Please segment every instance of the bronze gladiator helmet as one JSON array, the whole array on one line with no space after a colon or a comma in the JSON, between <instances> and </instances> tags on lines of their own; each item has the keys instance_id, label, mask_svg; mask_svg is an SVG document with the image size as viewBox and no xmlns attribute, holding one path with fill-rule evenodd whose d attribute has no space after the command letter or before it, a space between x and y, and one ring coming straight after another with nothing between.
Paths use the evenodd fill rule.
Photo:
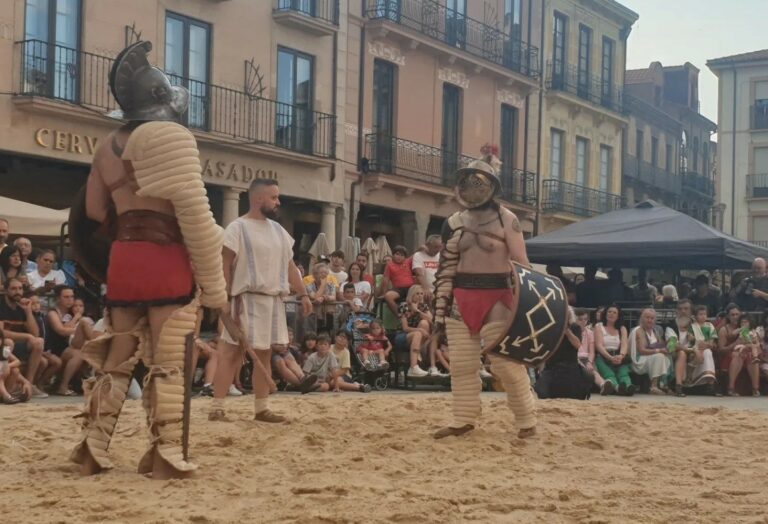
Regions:
<instances>
[{"instance_id":1,"label":"bronze gladiator helmet","mask_svg":"<svg viewBox=\"0 0 768 524\"><path fill-rule=\"evenodd\" d=\"M483 156L479 159L471 161L468 165L457 170L455 192L458 202L463 206L469 209L480 207L492 201L501 192L501 182L499 172L501 163L497 156L497 147L487 144L481 150Z\"/></svg>"},{"instance_id":2,"label":"bronze gladiator helmet","mask_svg":"<svg viewBox=\"0 0 768 524\"><path fill-rule=\"evenodd\" d=\"M189 95L185 88L171 85L170 81L164 72L149 63L147 55L153 49L150 41L140 41L124 49L117 57L110 71L109 82L111 92L122 110L124 119L130 121L178 121L188 107Z\"/></svg>"}]
</instances>

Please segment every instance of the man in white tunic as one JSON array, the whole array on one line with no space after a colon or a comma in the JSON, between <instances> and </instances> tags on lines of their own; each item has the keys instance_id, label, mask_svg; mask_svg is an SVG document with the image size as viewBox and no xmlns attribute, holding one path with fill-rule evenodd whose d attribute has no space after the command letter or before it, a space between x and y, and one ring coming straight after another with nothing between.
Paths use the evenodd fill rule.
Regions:
<instances>
[{"instance_id":1,"label":"man in white tunic","mask_svg":"<svg viewBox=\"0 0 768 524\"><path fill-rule=\"evenodd\" d=\"M304 316L311 313L312 305L305 291L300 273L293 261L293 239L283 227L275 221L280 204L278 183L270 179L255 179L249 189L250 208L248 213L226 226L223 253L224 274L230 295L229 307L222 313L230 315L238 326L247 345L258 360L254 365L252 379L255 402L255 420L275 423L285 421L284 417L269 410L267 400L272 383L271 374L271 346L276 345L288 345L288 336L284 300L293 290L301 297ZM225 420L224 401L243 355L238 344L239 334L228 333L225 328L220 341L219 361L214 384L214 399L209 420Z\"/></svg>"}]
</instances>

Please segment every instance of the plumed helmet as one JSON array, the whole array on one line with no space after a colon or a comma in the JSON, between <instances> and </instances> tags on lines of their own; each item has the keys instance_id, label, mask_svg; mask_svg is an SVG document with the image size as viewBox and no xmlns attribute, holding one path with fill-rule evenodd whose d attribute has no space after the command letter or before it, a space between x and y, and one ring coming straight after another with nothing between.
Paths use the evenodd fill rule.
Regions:
<instances>
[{"instance_id":1,"label":"plumed helmet","mask_svg":"<svg viewBox=\"0 0 768 524\"><path fill-rule=\"evenodd\" d=\"M496 155L497 151L494 146L486 144L481 150L483 156L479 159L471 161L468 165L457 170L455 192L458 202L463 206L470 209L479 207L488 203L501 192L501 182L499 172L501 163Z\"/></svg>"},{"instance_id":2,"label":"plumed helmet","mask_svg":"<svg viewBox=\"0 0 768 524\"><path fill-rule=\"evenodd\" d=\"M110 88L123 113L123 118L129 121L179 121L182 114L186 111L190 95L185 88L171 85L170 81L164 72L149 63L147 56L152 49L151 41L139 41L124 49L117 57L110 71L109 80Z\"/></svg>"}]
</instances>

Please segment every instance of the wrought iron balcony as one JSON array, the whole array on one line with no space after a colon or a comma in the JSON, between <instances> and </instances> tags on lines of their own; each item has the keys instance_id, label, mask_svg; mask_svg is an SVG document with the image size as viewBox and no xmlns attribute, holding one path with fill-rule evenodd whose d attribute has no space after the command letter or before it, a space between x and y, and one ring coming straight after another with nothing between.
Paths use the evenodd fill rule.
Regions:
<instances>
[{"instance_id":1,"label":"wrought iron balcony","mask_svg":"<svg viewBox=\"0 0 768 524\"><path fill-rule=\"evenodd\" d=\"M750 128L753 130L764 130L768 129L768 103L764 103L756 105L750 107Z\"/></svg>"},{"instance_id":2,"label":"wrought iron balcony","mask_svg":"<svg viewBox=\"0 0 768 524\"><path fill-rule=\"evenodd\" d=\"M749 242L754 245L765 248L768 248L768 241L762 241L754 240L750 240Z\"/></svg>"},{"instance_id":3,"label":"wrought iron balcony","mask_svg":"<svg viewBox=\"0 0 768 524\"><path fill-rule=\"evenodd\" d=\"M768 198L768 173L764 173L760 174L747 174L747 194L748 198Z\"/></svg>"},{"instance_id":4,"label":"wrought iron balcony","mask_svg":"<svg viewBox=\"0 0 768 524\"><path fill-rule=\"evenodd\" d=\"M395 175L436 186L451 187L455 185L455 171L471 162L475 158L381 133L366 134L366 154L369 172ZM515 202L532 205L536 202L536 177L533 173L502 166L500 175L501 181L501 198L509 202Z\"/></svg>"},{"instance_id":5,"label":"wrought iron balcony","mask_svg":"<svg viewBox=\"0 0 768 524\"><path fill-rule=\"evenodd\" d=\"M538 55L538 48L516 39L497 28L488 25L449 8L434 0L365 0L365 15L371 20L386 20L408 28L416 32L441 42L453 48L460 49L470 54L531 78L539 78Z\"/></svg>"},{"instance_id":6,"label":"wrought iron balcony","mask_svg":"<svg viewBox=\"0 0 768 524\"><path fill-rule=\"evenodd\" d=\"M684 189L692 190L709 197L714 197L714 182L709 178L696 172L684 172L682 175L682 184Z\"/></svg>"},{"instance_id":7,"label":"wrought iron balcony","mask_svg":"<svg viewBox=\"0 0 768 524\"><path fill-rule=\"evenodd\" d=\"M679 195L681 192L681 187L682 177L669 172L665 169L644 161L640 161L635 157L628 155L624 155L624 167L623 176L637 180L647 185L672 194Z\"/></svg>"},{"instance_id":8,"label":"wrought iron balcony","mask_svg":"<svg viewBox=\"0 0 768 524\"><path fill-rule=\"evenodd\" d=\"M289 15L298 15L302 17L327 23L335 26L339 26L339 0L276 0L274 12L278 17L284 14Z\"/></svg>"},{"instance_id":9,"label":"wrought iron balcony","mask_svg":"<svg viewBox=\"0 0 768 524\"><path fill-rule=\"evenodd\" d=\"M255 96L245 92L170 74L171 83L185 86L190 92L189 108L184 117L184 124L191 128L250 143L271 145L315 156L331 158L335 156L335 116L310 110L304 107ZM42 97L71 103L104 114L118 108L108 86L108 75L114 59L37 40L17 42L21 57L20 95Z\"/></svg>"},{"instance_id":10,"label":"wrought iron balcony","mask_svg":"<svg viewBox=\"0 0 768 524\"><path fill-rule=\"evenodd\" d=\"M601 79L590 74L580 75L577 67L570 64L562 64L561 68L555 67L555 63L549 61L547 65L547 74L546 85L547 89L566 92L572 94L597 106L603 107L617 113L626 114L623 97L623 91L612 87Z\"/></svg>"},{"instance_id":11,"label":"wrought iron balcony","mask_svg":"<svg viewBox=\"0 0 768 524\"><path fill-rule=\"evenodd\" d=\"M593 189L580 185L569 183L554 179L543 180L542 209L546 211L562 211L582 216L594 216L621 208L623 204L622 196Z\"/></svg>"}]
</instances>

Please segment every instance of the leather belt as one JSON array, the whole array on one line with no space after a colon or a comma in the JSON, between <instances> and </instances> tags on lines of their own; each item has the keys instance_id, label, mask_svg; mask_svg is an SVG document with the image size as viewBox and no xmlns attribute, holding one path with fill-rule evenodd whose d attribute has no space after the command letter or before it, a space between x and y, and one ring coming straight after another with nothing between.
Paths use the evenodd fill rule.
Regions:
<instances>
[{"instance_id":1,"label":"leather belt","mask_svg":"<svg viewBox=\"0 0 768 524\"><path fill-rule=\"evenodd\" d=\"M115 240L120 241L146 241L162 245L183 243L183 239L177 219L173 216L149 210L131 210L123 213L117 217Z\"/></svg>"},{"instance_id":2,"label":"leather belt","mask_svg":"<svg viewBox=\"0 0 768 524\"><path fill-rule=\"evenodd\" d=\"M510 273L457 273L453 279L454 288L465 289L503 289L512 287L512 281Z\"/></svg>"}]
</instances>

